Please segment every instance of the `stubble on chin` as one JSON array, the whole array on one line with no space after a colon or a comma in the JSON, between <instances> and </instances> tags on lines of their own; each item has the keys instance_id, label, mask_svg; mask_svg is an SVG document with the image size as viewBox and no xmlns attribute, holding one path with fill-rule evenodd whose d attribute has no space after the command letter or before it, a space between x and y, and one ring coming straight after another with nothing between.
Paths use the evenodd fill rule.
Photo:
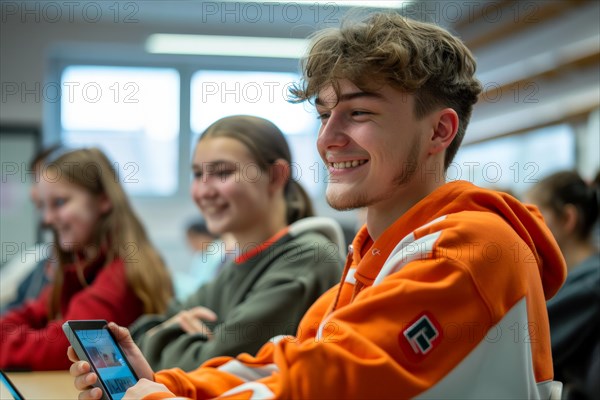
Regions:
<instances>
[{"instance_id":1,"label":"stubble on chin","mask_svg":"<svg viewBox=\"0 0 600 400\"><path fill-rule=\"evenodd\" d=\"M342 190L338 190L333 186L328 187L326 193L326 199L328 204L333 208L339 211L347 211L370 206L386 200L390 198L395 190L412 182L419 170L417 163L418 148L413 147L414 152L409 155L409 159L404 164L392 181L389 190L378 195L371 192L364 191L360 192L356 189ZM331 182L330 185L336 185Z\"/></svg>"},{"instance_id":2,"label":"stubble on chin","mask_svg":"<svg viewBox=\"0 0 600 400\"><path fill-rule=\"evenodd\" d=\"M328 204L333 208L339 211L346 211L364 207L370 204L365 193L341 193L337 191L331 187L328 187L326 194L326 199Z\"/></svg>"}]
</instances>

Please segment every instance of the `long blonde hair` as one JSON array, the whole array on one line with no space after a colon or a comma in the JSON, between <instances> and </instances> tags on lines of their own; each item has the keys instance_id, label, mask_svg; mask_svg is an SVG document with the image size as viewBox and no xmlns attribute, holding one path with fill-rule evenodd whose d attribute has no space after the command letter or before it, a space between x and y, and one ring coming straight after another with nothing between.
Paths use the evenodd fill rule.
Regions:
<instances>
[{"instance_id":1,"label":"long blonde hair","mask_svg":"<svg viewBox=\"0 0 600 400\"><path fill-rule=\"evenodd\" d=\"M124 262L128 283L142 303L145 313L163 313L174 292L169 273L160 255L150 242L141 223L135 214L112 166L103 152L95 148L70 150L62 148L46 157L44 169L46 175L60 179L66 179L68 183L78 186L95 196L106 196L112 208L100 218L93 236L94 243L106 256L105 265L119 258ZM75 263L81 280L83 276L82 266L76 263L76 253L56 247L58 266L55 277L53 291L48 311L51 320L60 314L60 299L63 288L63 276L66 266ZM55 232L55 244L58 239Z\"/></svg>"}]
</instances>

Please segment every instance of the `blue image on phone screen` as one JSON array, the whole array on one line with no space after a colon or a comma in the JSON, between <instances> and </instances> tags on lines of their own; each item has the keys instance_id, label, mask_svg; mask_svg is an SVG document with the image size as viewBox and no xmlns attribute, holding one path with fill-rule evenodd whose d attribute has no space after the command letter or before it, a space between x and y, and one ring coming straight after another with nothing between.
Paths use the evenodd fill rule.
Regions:
<instances>
[{"instance_id":1,"label":"blue image on phone screen","mask_svg":"<svg viewBox=\"0 0 600 400\"><path fill-rule=\"evenodd\" d=\"M90 361L94 366L97 372L111 396L114 400L118 400L122 399L127 389L136 384L136 379L125 360L125 358L106 329L98 329L96 330L76 330L75 333L78 337Z\"/></svg>"}]
</instances>

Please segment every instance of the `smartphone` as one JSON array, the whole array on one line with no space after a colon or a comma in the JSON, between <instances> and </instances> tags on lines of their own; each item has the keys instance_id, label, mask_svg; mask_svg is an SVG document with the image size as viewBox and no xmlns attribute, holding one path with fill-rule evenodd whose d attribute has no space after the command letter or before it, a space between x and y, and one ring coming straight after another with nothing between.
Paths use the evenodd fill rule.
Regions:
<instances>
[{"instance_id":1,"label":"smartphone","mask_svg":"<svg viewBox=\"0 0 600 400\"><path fill-rule=\"evenodd\" d=\"M0 370L0 380L2 384L2 385L10 394L14 400L24 400L24 398L7 376L4 372Z\"/></svg>"},{"instance_id":2,"label":"smartphone","mask_svg":"<svg viewBox=\"0 0 600 400\"><path fill-rule=\"evenodd\" d=\"M79 358L90 363L91 367L98 377L98 381L94 386L101 388L103 392L103 400L121 400L127 389L137 382L138 378L112 333L107 327L107 320L74 320L63 323L63 330Z\"/></svg>"}]
</instances>

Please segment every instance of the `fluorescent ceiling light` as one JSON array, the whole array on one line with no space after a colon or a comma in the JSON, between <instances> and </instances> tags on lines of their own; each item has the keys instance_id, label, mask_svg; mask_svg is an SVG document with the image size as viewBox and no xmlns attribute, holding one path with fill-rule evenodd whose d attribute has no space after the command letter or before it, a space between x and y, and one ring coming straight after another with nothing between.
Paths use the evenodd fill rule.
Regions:
<instances>
[{"instance_id":1,"label":"fluorescent ceiling light","mask_svg":"<svg viewBox=\"0 0 600 400\"><path fill-rule=\"evenodd\" d=\"M206 55L225 56L258 57L286 58L301 58L308 47L308 40L304 39L276 38L232 36L174 34L153 34L146 40L146 50L151 53L164 54Z\"/></svg>"},{"instance_id":2,"label":"fluorescent ceiling light","mask_svg":"<svg viewBox=\"0 0 600 400\"><path fill-rule=\"evenodd\" d=\"M341 0L335 1L331 1L323 2L323 6L328 5L333 5L341 7L356 7L379 8L400 8L414 2L414 0L366 0L362 1L358 0ZM299 5L306 4L313 7L319 4L314 0L298 0L291 2L292 1L269 0L264 0L259 3L279 3L277 4L293 3ZM256 0L229 0L227 1L250 2L256 2Z\"/></svg>"}]
</instances>

